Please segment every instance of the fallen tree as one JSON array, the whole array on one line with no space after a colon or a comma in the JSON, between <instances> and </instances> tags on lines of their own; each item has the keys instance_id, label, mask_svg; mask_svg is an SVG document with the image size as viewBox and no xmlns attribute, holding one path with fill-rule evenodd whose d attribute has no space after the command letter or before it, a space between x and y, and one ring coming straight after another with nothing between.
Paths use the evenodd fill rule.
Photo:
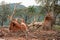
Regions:
<instances>
[{"instance_id":1,"label":"fallen tree","mask_svg":"<svg viewBox=\"0 0 60 40\"><path fill-rule=\"evenodd\" d=\"M42 29L45 30L52 30L54 19L52 12L48 12L46 16L42 25Z\"/></svg>"}]
</instances>

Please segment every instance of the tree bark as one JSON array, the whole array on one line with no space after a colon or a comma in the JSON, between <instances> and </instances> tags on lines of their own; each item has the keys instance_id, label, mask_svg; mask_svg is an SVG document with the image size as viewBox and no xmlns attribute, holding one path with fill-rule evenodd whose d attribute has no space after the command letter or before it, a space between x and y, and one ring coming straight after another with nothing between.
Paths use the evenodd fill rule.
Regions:
<instances>
[{"instance_id":1,"label":"tree bark","mask_svg":"<svg viewBox=\"0 0 60 40\"><path fill-rule=\"evenodd\" d=\"M3 19L2 17L1 26L3 26L3 22L4 24Z\"/></svg>"}]
</instances>

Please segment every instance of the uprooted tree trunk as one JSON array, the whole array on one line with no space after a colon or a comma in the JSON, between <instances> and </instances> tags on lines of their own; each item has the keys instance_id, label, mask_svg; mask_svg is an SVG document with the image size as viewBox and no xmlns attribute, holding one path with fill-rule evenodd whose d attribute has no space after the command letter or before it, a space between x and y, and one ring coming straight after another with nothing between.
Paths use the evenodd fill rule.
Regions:
<instances>
[{"instance_id":1,"label":"uprooted tree trunk","mask_svg":"<svg viewBox=\"0 0 60 40\"><path fill-rule=\"evenodd\" d=\"M52 14L52 12L48 12L48 13L45 18L44 21L43 25L41 26L43 26L43 30L52 30L52 29L54 18Z\"/></svg>"}]
</instances>

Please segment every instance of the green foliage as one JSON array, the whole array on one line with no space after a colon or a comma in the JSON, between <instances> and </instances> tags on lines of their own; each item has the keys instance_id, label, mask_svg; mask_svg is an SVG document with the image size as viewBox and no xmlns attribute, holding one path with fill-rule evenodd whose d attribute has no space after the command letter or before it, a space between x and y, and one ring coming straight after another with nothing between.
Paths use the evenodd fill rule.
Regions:
<instances>
[{"instance_id":1,"label":"green foliage","mask_svg":"<svg viewBox=\"0 0 60 40\"><path fill-rule=\"evenodd\" d=\"M36 10L35 12L36 8L35 10L34 6L29 6L28 9L28 15L30 15L30 17L35 14Z\"/></svg>"},{"instance_id":2,"label":"green foliage","mask_svg":"<svg viewBox=\"0 0 60 40\"><path fill-rule=\"evenodd\" d=\"M23 5L21 5L19 6L19 5L16 7L16 14L14 15L14 18L19 18L20 19L21 16L23 18L25 19L26 22L32 22L34 18L34 16L36 16L36 20L42 20L44 17L41 16L41 13L44 16L45 12L44 10L42 10L43 7L42 6L29 6L29 7L24 7L22 8L21 6L23 6ZM7 20L7 16L12 14L13 11L14 4L12 5L12 4L6 4L6 5L2 5L0 6L0 15L2 15L0 16L1 19L0 19L0 22L2 22L2 18L3 18L3 24L5 22L5 25L9 21ZM21 7L21 8L20 8Z\"/></svg>"},{"instance_id":3,"label":"green foliage","mask_svg":"<svg viewBox=\"0 0 60 40\"><path fill-rule=\"evenodd\" d=\"M0 12L0 16L1 20L0 18L1 24L2 27L4 23L5 22L7 21L7 17L10 13L10 6L7 4L2 4L0 7L1 8Z\"/></svg>"},{"instance_id":4,"label":"green foliage","mask_svg":"<svg viewBox=\"0 0 60 40\"><path fill-rule=\"evenodd\" d=\"M35 10L34 6L29 6L28 8L28 12L33 12L31 13L35 12Z\"/></svg>"}]
</instances>

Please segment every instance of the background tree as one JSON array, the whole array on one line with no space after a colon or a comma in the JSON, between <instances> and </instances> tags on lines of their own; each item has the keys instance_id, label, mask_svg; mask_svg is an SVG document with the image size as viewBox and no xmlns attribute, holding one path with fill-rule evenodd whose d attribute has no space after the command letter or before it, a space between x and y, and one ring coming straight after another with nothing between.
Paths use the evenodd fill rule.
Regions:
<instances>
[{"instance_id":1,"label":"background tree","mask_svg":"<svg viewBox=\"0 0 60 40\"><path fill-rule=\"evenodd\" d=\"M30 18L37 16L36 15L36 8L33 6L29 6L28 9L28 14ZM31 20L32 20L32 19L31 18Z\"/></svg>"},{"instance_id":2,"label":"background tree","mask_svg":"<svg viewBox=\"0 0 60 40\"><path fill-rule=\"evenodd\" d=\"M34 6L29 6L28 9L29 14L31 17L34 13L35 15L35 10Z\"/></svg>"},{"instance_id":3,"label":"background tree","mask_svg":"<svg viewBox=\"0 0 60 40\"><path fill-rule=\"evenodd\" d=\"M6 5L6 2L2 1L1 4L0 8L1 7L0 13L1 17L0 21L1 19L1 26L3 26L4 22L8 21L7 20L7 15L10 14L10 7L7 3Z\"/></svg>"},{"instance_id":4,"label":"background tree","mask_svg":"<svg viewBox=\"0 0 60 40\"><path fill-rule=\"evenodd\" d=\"M60 9L58 4L59 0L36 0L37 4L38 3L44 4L39 6L43 6L45 8L46 12L51 11L53 12L54 19L54 23L55 25L57 15L60 13L59 10ZM42 9L44 10L43 7ZM58 10L58 11L57 12L57 10Z\"/></svg>"}]
</instances>

